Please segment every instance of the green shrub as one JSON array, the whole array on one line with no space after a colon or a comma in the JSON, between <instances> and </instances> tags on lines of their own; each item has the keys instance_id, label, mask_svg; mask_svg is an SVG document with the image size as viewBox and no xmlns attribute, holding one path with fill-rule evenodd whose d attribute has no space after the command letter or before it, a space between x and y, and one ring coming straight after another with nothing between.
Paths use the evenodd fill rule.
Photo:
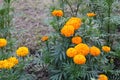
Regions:
<instances>
[{"instance_id":1,"label":"green shrub","mask_svg":"<svg viewBox=\"0 0 120 80\"><path fill-rule=\"evenodd\" d=\"M46 63L48 65L48 69L50 73L50 80L90 80L91 78L95 78L97 79L99 74L106 74L109 78L111 80L119 80L119 76L120 72L118 71L117 70L117 75L113 74L116 73L114 62L115 54L118 56L117 50L113 47L115 42L119 42L118 34L116 31L118 27L117 25L119 25L119 20L118 22L119 17L118 15L114 15L113 5L116 4L116 1L110 0L105 0L101 1L97 0L96 1L90 0L91 1L83 0L85 1L79 0L72 1L68 0L61 0L59 1L60 5L59 8L55 6L52 7L52 14L54 17L52 18L50 23L52 27L53 27L55 31L50 35L49 34L49 38L46 42L45 40L46 46L43 46L42 55L43 53L43 59ZM76 55L72 58L69 58L68 54L67 56L67 50L72 47L72 48L76 48L76 46L80 44L81 46L81 43L77 44L72 44L72 38L75 36L79 36L82 38L82 42L90 47L90 51L85 55L86 61L83 61L85 59L81 59L80 62L82 61L84 62L77 65L74 59ZM82 48L81 48L77 51L81 53L76 53L84 55L84 52L86 52L86 47L84 48L82 44ZM111 51L109 52L104 51L102 47L106 45L111 48ZM59 12L61 9L64 13L64 16ZM71 20L71 17L77 18L78 21L74 20L76 19ZM93 53L91 50L91 46L95 46L93 49ZM79 29L75 29L76 24L77 26L78 24ZM74 33L71 26L75 27ZM58 9L58 12L53 12ZM87 13L90 13L88 17ZM115 77L110 77L112 75ZM90 12L93 12L92 15ZM100 49L100 53L99 55L99 51ZM117 16L118 18L115 17Z\"/></svg>"}]
</instances>

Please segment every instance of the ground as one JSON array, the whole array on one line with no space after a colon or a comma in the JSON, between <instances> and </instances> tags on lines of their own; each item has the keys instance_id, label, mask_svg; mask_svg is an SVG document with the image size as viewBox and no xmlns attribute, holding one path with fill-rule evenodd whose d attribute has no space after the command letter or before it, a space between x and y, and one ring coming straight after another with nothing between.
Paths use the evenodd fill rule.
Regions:
<instances>
[{"instance_id":1,"label":"ground","mask_svg":"<svg viewBox=\"0 0 120 80\"><path fill-rule=\"evenodd\" d=\"M16 29L16 31L15 31L17 35L16 36L18 39L20 47L21 46L25 45L26 46L27 46L32 49L36 49L40 39L42 35L47 35L47 32L48 34L51 30L51 26L50 28L47 24L49 23L47 22L49 15L50 17L50 13L49 9L50 5L55 1L52 0L18 0L14 2L13 5L14 9L15 7L14 15L15 13L13 21L14 23L14 25Z\"/></svg>"}]
</instances>

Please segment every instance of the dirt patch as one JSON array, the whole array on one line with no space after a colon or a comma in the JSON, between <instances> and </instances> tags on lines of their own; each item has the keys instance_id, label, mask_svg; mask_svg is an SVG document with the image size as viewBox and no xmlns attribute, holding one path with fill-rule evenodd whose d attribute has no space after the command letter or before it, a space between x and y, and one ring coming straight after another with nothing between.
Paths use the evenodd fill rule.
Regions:
<instances>
[{"instance_id":1,"label":"dirt patch","mask_svg":"<svg viewBox=\"0 0 120 80\"><path fill-rule=\"evenodd\" d=\"M27 46L32 49L36 49L38 45L38 41L39 41L42 35L46 35L50 32L52 28L47 25L47 21L48 23L47 19L48 19L50 15L48 14L50 13L49 10L50 4L52 4L52 0L18 0L13 3L13 7L15 8L14 15L14 20L13 18L14 25L16 29L14 33L16 34L16 38L18 39L19 46Z\"/></svg>"}]
</instances>

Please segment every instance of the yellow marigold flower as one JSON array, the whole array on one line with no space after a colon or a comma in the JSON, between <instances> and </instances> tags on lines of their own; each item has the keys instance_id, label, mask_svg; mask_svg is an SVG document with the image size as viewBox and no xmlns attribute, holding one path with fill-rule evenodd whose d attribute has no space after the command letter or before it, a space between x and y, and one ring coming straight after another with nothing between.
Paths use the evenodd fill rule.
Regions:
<instances>
[{"instance_id":1,"label":"yellow marigold flower","mask_svg":"<svg viewBox=\"0 0 120 80\"><path fill-rule=\"evenodd\" d=\"M55 16L59 17L63 16L63 11L61 10L54 10L52 13L53 16Z\"/></svg>"},{"instance_id":2,"label":"yellow marigold flower","mask_svg":"<svg viewBox=\"0 0 120 80\"><path fill-rule=\"evenodd\" d=\"M0 69L4 68L3 67L4 61L2 59L0 62Z\"/></svg>"},{"instance_id":3,"label":"yellow marigold flower","mask_svg":"<svg viewBox=\"0 0 120 80\"><path fill-rule=\"evenodd\" d=\"M100 49L94 46L93 45L90 49L90 54L94 56L96 56L100 55L101 52Z\"/></svg>"},{"instance_id":4,"label":"yellow marigold flower","mask_svg":"<svg viewBox=\"0 0 120 80\"><path fill-rule=\"evenodd\" d=\"M84 55L83 55L77 54L79 55L75 55L73 59L74 63L77 64L85 64L86 63L86 59Z\"/></svg>"},{"instance_id":5,"label":"yellow marigold flower","mask_svg":"<svg viewBox=\"0 0 120 80\"><path fill-rule=\"evenodd\" d=\"M65 25L72 25L76 31L79 27L80 29L80 27L82 23L81 19L76 17L73 17L71 18L67 21Z\"/></svg>"},{"instance_id":6,"label":"yellow marigold flower","mask_svg":"<svg viewBox=\"0 0 120 80\"><path fill-rule=\"evenodd\" d=\"M48 36L44 36L40 39L43 41L47 41L48 40Z\"/></svg>"},{"instance_id":7,"label":"yellow marigold flower","mask_svg":"<svg viewBox=\"0 0 120 80\"><path fill-rule=\"evenodd\" d=\"M12 69L10 68L14 67L14 63L9 62L6 58L3 62L3 69Z\"/></svg>"},{"instance_id":8,"label":"yellow marigold flower","mask_svg":"<svg viewBox=\"0 0 120 80\"><path fill-rule=\"evenodd\" d=\"M98 80L108 80L108 77L106 75L102 74L100 74L98 78Z\"/></svg>"},{"instance_id":9,"label":"yellow marigold flower","mask_svg":"<svg viewBox=\"0 0 120 80\"><path fill-rule=\"evenodd\" d=\"M14 65L18 64L18 59L15 57L11 57L7 59L9 62L14 64Z\"/></svg>"},{"instance_id":10,"label":"yellow marigold flower","mask_svg":"<svg viewBox=\"0 0 120 80\"><path fill-rule=\"evenodd\" d=\"M75 48L77 51L77 53L85 56L89 53L89 46L87 44L81 43L77 45L76 44Z\"/></svg>"},{"instance_id":11,"label":"yellow marigold flower","mask_svg":"<svg viewBox=\"0 0 120 80\"><path fill-rule=\"evenodd\" d=\"M3 47L7 45L7 40L3 38L0 38L0 47Z\"/></svg>"},{"instance_id":12,"label":"yellow marigold flower","mask_svg":"<svg viewBox=\"0 0 120 80\"><path fill-rule=\"evenodd\" d=\"M87 13L88 18L89 17L93 17L97 15L96 14L92 12L93 13Z\"/></svg>"},{"instance_id":13,"label":"yellow marigold flower","mask_svg":"<svg viewBox=\"0 0 120 80\"><path fill-rule=\"evenodd\" d=\"M3 60L0 61L0 69L10 69L16 65L17 63L18 65L18 59L15 57L10 57L10 58Z\"/></svg>"},{"instance_id":14,"label":"yellow marigold flower","mask_svg":"<svg viewBox=\"0 0 120 80\"><path fill-rule=\"evenodd\" d=\"M103 46L102 49L103 51L108 53L109 51L110 53L110 47L106 46Z\"/></svg>"},{"instance_id":15,"label":"yellow marigold flower","mask_svg":"<svg viewBox=\"0 0 120 80\"><path fill-rule=\"evenodd\" d=\"M72 43L74 44L78 44L82 42L82 38L80 36L76 36L72 38Z\"/></svg>"},{"instance_id":16,"label":"yellow marigold flower","mask_svg":"<svg viewBox=\"0 0 120 80\"><path fill-rule=\"evenodd\" d=\"M73 35L74 33L74 27L70 25L65 25L61 30L61 34L62 34L67 37L69 37Z\"/></svg>"},{"instance_id":17,"label":"yellow marigold flower","mask_svg":"<svg viewBox=\"0 0 120 80\"><path fill-rule=\"evenodd\" d=\"M74 48L69 48L66 52L67 56L70 57L74 57L77 53L76 49Z\"/></svg>"},{"instance_id":18,"label":"yellow marigold flower","mask_svg":"<svg viewBox=\"0 0 120 80\"><path fill-rule=\"evenodd\" d=\"M27 47L19 47L16 51L17 56L23 57L28 55L29 53L29 51Z\"/></svg>"}]
</instances>

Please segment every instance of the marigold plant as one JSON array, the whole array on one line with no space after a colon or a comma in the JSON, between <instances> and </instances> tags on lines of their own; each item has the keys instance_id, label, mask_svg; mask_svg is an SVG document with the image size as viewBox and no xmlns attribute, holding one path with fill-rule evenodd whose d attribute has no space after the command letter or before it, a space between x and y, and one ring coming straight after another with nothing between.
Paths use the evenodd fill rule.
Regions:
<instances>
[{"instance_id":1,"label":"marigold plant","mask_svg":"<svg viewBox=\"0 0 120 80\"><path fill-rule=\"evenodd\" d=\"M90 80L94 79L101 73L107 74L109 78L114 74L116 67L113 65L117 63L118 62L114 61L115 56L114 52L115 50L119 53L118 49L113 50L115 48L114 44L118 44L119 43L114 42L116 38L111 39L111 37L116 36L115 34L111 35L114 31L117 31L117 29L113 30L110 30L117 24L110 22L115 20L112 20L113 14L109 14L108 12L112 12L113 2L115 1L111 0L101 0L103 1L96 0L98 1L90 0L81 0L83 1L75 0L74 1L68 0L59 0L60 5L54 8L60 9L64 11L64 17L56 17L50 18L50 25L52 26L54 30L53 34L49 35L52 37L44 44L47 46L41 46L43 47L41 51L43 54L43 59L49 67L48 66L48 70L50 73L50 80ZM102 47L102 45L108 45L113 49L111 53L109 48ZM104 54L104 52L110 52L110 54ZM106 78L99 78L99 80L105 79L106 80ZM114 21L119 23L119 19ZM104 8L100 6L105 5ZM87 13L86 12L92 12L90 13L85 14ZM115 79L111 79L111 80L115 80L116 78Z\"/></svg>"}]
</instances>

